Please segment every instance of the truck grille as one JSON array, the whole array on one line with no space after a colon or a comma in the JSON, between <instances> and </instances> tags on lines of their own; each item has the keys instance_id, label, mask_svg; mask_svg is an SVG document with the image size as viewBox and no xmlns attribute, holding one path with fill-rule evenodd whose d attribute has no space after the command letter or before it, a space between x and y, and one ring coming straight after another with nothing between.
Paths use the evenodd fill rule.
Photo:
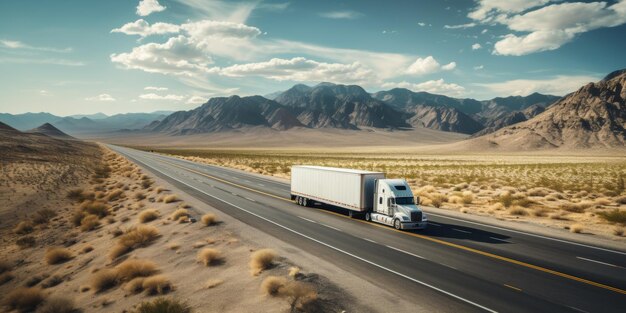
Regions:
<instances>
[{"instance_id":1,"label":"truck grille","mask_svg":"<svg viewBox=\"0 0 626 313\"><path fill-rule=\"evenodd\" d=\"M411 221L416 222L421 222L422 220L422 212L411 212Z\"/></svg>"}]
</instances>

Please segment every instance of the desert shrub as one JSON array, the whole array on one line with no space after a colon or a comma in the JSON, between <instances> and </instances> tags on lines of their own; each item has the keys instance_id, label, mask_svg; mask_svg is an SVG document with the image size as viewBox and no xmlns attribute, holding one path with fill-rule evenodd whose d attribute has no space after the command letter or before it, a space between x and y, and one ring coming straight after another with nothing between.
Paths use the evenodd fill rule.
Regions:
<instances>
[{"instance_id":1,"label":"desert shrub","mask_svg":"<svg viewBox=\"0 0 626 313\"><path fill-rule=\"evenodd\" d=\"M120 236L124 233L121 229L117 228L114 229L110 231L111 235L115 238Z\"/></svg>"},{"instance_id":2,"label":"desert shrub","mask_svg":"<svg viewBox=\"0 0 626 313\"><path fill-rule=\"evenodd\" d=\"M546 217L548 212L549 211L544 208L536 208L532 213L534 216L539 217Z\"/></svg>"},{"instance_id":3,"label":"desert shrub","mask_svg":"<svg viewBox=\"0 0 626 313\"><path fill-rule=\"evenodd\" d=\"M431 194L430 198L433 206L437 208L440 208L442 204L448 200L448 199L445 195L437 193L433 194Z\"/></svg>"},{"instance_id":4,"label":"desert shrub","mask_svg":"<svg viewBox=\"0 0 626 313\"><path fill-rule=\"evenodd\" d=\"M192 311L190 307L186 304L178 300L172 299L162 298L158 298L150 302L145 302L141 303L134 313L191 313Z\"/></svg>"},{"instance_id":5,"label":"desert shrub","mask_svg":"<svg viewBox=\"0 0 626 313\"><path fill-rule=\"evenodd\" d=\"M117 285L118 281L117 275L117 271L110 269L103 269L95 273L91 278L90 284L92 289L94 289L97 293L111 288Z\"/></svg>"},{"instance_id":6,"label":"desert shrub","mask_svg":"<svg viewBox=\"0 0 626 313\"><path fill-rule=\"evenodd\" d=\"M77 227L82 225L81 224L81 223L86 214L82 211L82 210L79 209L75 210L71 218L71 221L73 225Z\"/></svg>"},{"instance_id":7,"label":"desert shrub","mask_svg":"<svg viewBox=\"0 0 626 313\"><path fill-rule=\"evenodd\" d=\"M117 244L113 246L109 252L109 258L113 260L133 250L131 247L126 246L118 244Z\"/></svg>"},{"instance_id":8,"label":"desert shrub","mask_svg":"<svg viewBox=\"0 0 626 313\"><path fill-rule=\"evenodd\" d=\"M225 281L218 279L209 279L205 284L205 288L210 289L220 285Z\"/></svg>"},{"instance_id":9,"label":"desert shrub","mask_svg":"<svg viewBox=\"0 0 626 313\"><path fill-rule=\"evenodd\" d=\"M106 216L109 215L109 208L105 203L97 201L86 201L82 203L81 202L80 208L84 213L95 215L101 218Z\"/></svg>"},{"instance_id":10,"label":"desert shrub","mask_svg":"<svg viewBox=\"0 0 626 313\"><path fill-rule=\"evenodd\" d=\"M143 200L147 197L146 196L143 192L140 191L135 193L134 198L139 201Z\"/></svg>"},{"instance_id":11,"label":"desert shrub","mask_svg":"<svg viewBox=\"0 0 626 313\"><path fill-rule=\"evenodd\" d=\"M159 211L155 209L148 209L141 211L138 216L138 218L140 223L146 223L155 220L159 217Z\"/></svg>"},{"instance_id":12,"label":"desert shrub","mask_svg":"<svg viewBox=\"0 0 626 313\"><path fill-rule=\"evenodd\" d=\"M155 274L157 271L157 265L153 262L146 260L133 259L129 259L120 264L115 267L117 274L118 279L125 281L129 281L134 278L139 277L146 277Z\"/></svg>"},{"instance_id":13,"label":"desert shrub","mask_svg":"<svg viewBox=\"0 0 626 313\"><path fill-rule=\"evenodd\" d=\"M200 250L197 255L197 260L202 263L206 266L216 265L218 263L223 260L223 258L220 251L216 249L210 248L206 248L201 250Z\"/></svg>"},{"instance_id":14,"label":"desert shrub","mask_svg":"<svg viewBox=\"0 0 626 313\"><path fill-rule=\"evenodd\" d=\"M134 249L145 246L149 244L158 238L159 232L157 228L153 226L147 225L140 225L130 229L125 233L119 237L117 243L113 248L109 254L110 258L114 259L124 254L129 252Z\"/></svg>"},{"instance_id":15,"label":"desert shrub","mask_svg":"<svg viewBox=\"0 0 626 313\"><path fill-rule=\"evenodd\" d=\"M159 194L164 191L165 191L167 190L162 187L157 187L155 190L156 193Z\"/></svg>"},{"instance_id":16,"label":"desert shrub","mask_svg":"<svg viewBox=\"0 0 626 313\"><path fill-rule=\"evenodd\" d=\"M178 220L183 217L188 217L189 215L189 214L188 210L184 209L181 208L176 210L171 214L170 218L175 221Z\"/></svg>"},{"instance_id":17,"label":"desert shrub","mask_svg":"<svg viewBox=\"0 0 626 313\"><path fill-rule=\"evenodd\" d=\"M35 237L31 236L25 236L21 237L16 240L16 244L22 249L33 247L36 245L36 241Z\"/></svg>"},{"instance_id":18,"label":"desert shrub","mask_svg":"<svg viewBox=\"0 0 626 313\"><path fill-rule=\"evenodd\" d=\"M570 231L573 233L581 233L583 230L584 229L582 225L578 224L575 224L570 226Z\"/></svg>"},{"instance_id":19,"label":"desert shrub","mask_svg":"<svg viewBox=\"0 0 626 313\"><path fill-rule=\"evenodd\" d=\"M256 275L260 274L263 270L267 269L272 266L274 260L277 256L274 250L270 249L262 249L254 252L251 256L250 264L249 265L251 269L252 275Z\"/></svg>"},{"instance_id":20,"label":"desert shrub","mask_svg":"<svg viewBox=\"0 0 626 313\"><path fill-rule=\"evenodd\" d=\"M145 277L136 277L129 281L124 287L124 289L128 292L132 294L137 294L142 292L143 290L143 284Z\"/></svg>"},{"instance_id":21,"label":"desert shrub","mask_svg":"<svg viewBox=\"0 0 626 313\"><path fill-rule=\"evenodd\" d=\"M177 195L168 195L163 198L163 202L166 203L170 203L180 201L180 200Z\"/></svg>"},{"instance_id":22,"label":"desert shrub","mask_svg":"<svg viewBox=\"0 0 626 313\"><path fill-rule=\"evenodd\" d=\"M0 274L0 286L14 279L14 275L13 274L9 272L5 272Z\"/></svg>"},{"instance_id":23,"label":"desert shrub","mask_svg":"<svg viewBox=\"0 0 626 313\"><path fill-rule=\"evenodd\" d=\"M501 203L503 206L508 208L508 207L512 205L514 199L510 192L504 192L504 193L499 196L498 195L497 201Z\"/></svg>"},{"instance_id":24,"label":"desert shrub","mask_svg":"<svg viewBox=\"0 0 626 313\"><path fill-rule=\"evenodd\" d=\"M217 221L217 217L215 214L211 213L206 213L208 214L203 215L201 219L203 224L204 224L207 226L209 226L215 224Z\"/></svg>"},{"instance_id":25,"label":"desert shrub","mask_svg":"<svg viewBox=\"0 0 626 313\"><path fill-rule=\"evenodd\" d=\"M566 203L561 205L560 208L566 211L576 213L581 213L585 212L585 210L593 205L593 203L589 202L583 202L579 203Z\"/></svg>"},{"instance_id":26,"label":"desert shrub","mask_svg":"<svg viewBox=\"0 0 626 313\"><path fill-rule=\"evenodd\" d=\"M145 180L142 180L141 184L144 189L146 189L150 187L153 183L153 181L148 179L143 179Z\"/></svg>"},{"instance_id":27,"label":"desert shrub","mask_svg":"<svg viewBox=\"0 0 626 313\"><path fill-rule=\"evenodd\" d=\"M537 187L537 188L533 188L529 189L527 193L528 193L529 196L538 197L544 197L548 195L550 193L548 189Z\"/></svg>"},{"instance_id":28,"label":"desert shrub","mask_svg":"<svg viewBox=\"0 0 626 313\"><path fill-rule=\"evenodd\" d=\"M47 223L53 218L56 216L56 212L54 210L48 209L40 209L33 215L32 220L35 224L43 224Z\"/></svg>"},{"instance_id":29,"label":"desert shrub","mask_svg":"<svg viewBox=\"0 0 626 313\"><path fill-rule=\"evenodd\" d=\"M626 196L622 196L617 198L614 200L619 204L626 204Z\"/></svg>"},{"instance_id":30,"label":"desert shrub","mask_svg":"<svg viewBox=\"0 0 626 313\"><path fill-rule=\"evenodd\" d=\"M70 299L59 297L53 297L46 300L43 305L42 305L37 309L37 313L76 313L80 311L74 307L74 302Z\"/></svg>"},{"instance_id":31,"label":"desert shrub","mask_svg":"<svg viewBox=\"0 0 626 313\"><path fill-rule=\"evenodd\" d=\"M626 225L626 211L620 211L619 209L615 209L615 210L607 212L599 212L598 215L604 219L609 222L618 223Z\"/></svg>"},{"instance_id":32,"label":"desert shrub","mask_svg":"<svg viewBox=\"0 0 626 313\"><path fill-rule=\"evenodd\" d=\"M264 293L271 296L278 296L281 289L284 288L287 283L287 281L284 277L272 276L268 276L268 277L264 279L261 285L261 288Z\"/></svg>"},{"instance_id":33,"label":"desert shrub","mask_svg":"<svg viewBox=\"0 0 626 313\"><path fill-rule=\"evenodd\" d=\"M63 282L63 277L62 277L58 275L54 275L45 281L44 281L41 286L44 288L50 288L58 285Z\"/></svg>"},{"instance_id":34,"label":"desert shrub","mask_svg":"<svg viewBox=\"0 0 626 313\"><path fill-rule=\"evenodd\" d=\"M22 312L30 312L35 310L45 299L45 295L41 289L37 288L17 287L8 293L4 299L3 304L7 307L12 310L16 310Z\"/></svg>"},{"instance_id":35,"label":"desert shrub","mask_svg":"<svg viewBox=\"0 0 626 313\"><path fill-rule=\"evenodd\" d=\"M524 216L528 215L528 213L525 208L519 207L513 207L508 210L509 214L519 216Z\"/></svg>"},{"instance_id":36,"label":"desert shrub","mask_svg":"<svg viewBox=\"0 0 626 313\"><path fill-rule=\"evenodd\" d=\"M98 216L92 214L88 214L82 219L80 227L82 231L86 232L89 231L96 229L100 224Z\"/></svg>"},{"instance_id":37,"label":"desert shrub","mask_svg":"<svg viewBox=\"0 0 626 313\"><path fill-rule=\"evenodd\" d=\"M451 203L459 204L463 203L463 201L462 197L455 195L448 197L448 202Z\"/></svg>"},{"instance_id":38,"label":"desert shrub","mask_svg":"<svg viewBox=\"0 0 626 313\"><path fill-rule=\"evenodd\" d=\"M72 189L68 191L67 196L70 199L76 202L82 202L86 200L91 200L95 199L95 193L91 192L86 192L82 189L80 188L76 188L78 189Z\"/></svg>"},{"instance_id":39,"label":"desert shrub","mask_svg":"<svg viewBox=\"0 0 626 313\"><path fill-rule=\"evenodd\" d=\"M1 260L3 261L0 261L0 273L4 273L12 270L13 266L14 265L10 262L5 260Z\"/></svg>"},{"instance_id":40,"label":"desert shrub","mask_svg":"<svg viewBox=\"0 0 626 313\"><path fill-rule=\"evenodd\" d=\"M33 232L34 228L33 224L31 221L27 220L26 221L22 221L17 224L13 230L14 233L17 234L24 235L22 234L27 234Z\"/></svg>"},{"instance_id":41,"label":"desert shrub","mask_svg":"<svg viewBox=\"0 0 626 313\"><path fill-rule=\"evenodd\" d=\"M114 201L124 197L124 193L123 190L119 189L116 189L112 191L106 196L107 201Z\"/></svg>"},{"instance_id":42,"label":"desert shrub","mask_svg":"<svg viewBox=\"0 0 626 313\"><path fill-rule=\"evenodd\" d=\"M47 264L57 264L65 262L73 258L74 257L70 250L60 247L54 247L49 249L48 249L45 254L45 259Z\"/></svg>"},{"instance_id":43,"label":"desert shrub","mask_svg":"<svg viewBox=\"0 0 626 313\"><path fill-rule=\"evenodd\" d=\"M617 236L623 236L624 234L624 229L621 227L617 227L613 229L613 234Z\"/></svg>"},{"instance_id":44,"label":"desert shrub","mask_svg":"<svg viewBox=\"0 0 626 313\"><path fill-rule=\"evenodd\" d=\"M294 267L290 267L288 275L293 278L296 278L300 273L300 268L293 266Z\"/></svg>"},{"instance_id":45,"label":"desert shrub","mask_svg":"<svg viewBox=\"0 0 626 313\"><path fill-rule=\"evenodd\" d=\"M521 197L514 200L513 203L514 205L528 208L530 206L535 203L535 202L531 200L524 196L525 197Z\"/></svg>"},{"instance_id":46,"label":"desert shrub","mask_svg":"<svg viewBox=\"0 0 626 313\"><path fill-rule=\"evenodd\" d=\"M172 285L168 278L164 275L158 275L145 278L142 285L144 290L150 295L161 294L165 294L172 290Z\"/></svg>"},{"instance_id":47,"label":"desert shrub","mask_svg":"<svg viewBox=\"0 0 626 313\"><path fill-rule=\"evenodd\" d=\"M474 194L470 191L464 191L462 195L462 203L466 205L471 204L474 200Z\"/></svg>"}]
</instances>

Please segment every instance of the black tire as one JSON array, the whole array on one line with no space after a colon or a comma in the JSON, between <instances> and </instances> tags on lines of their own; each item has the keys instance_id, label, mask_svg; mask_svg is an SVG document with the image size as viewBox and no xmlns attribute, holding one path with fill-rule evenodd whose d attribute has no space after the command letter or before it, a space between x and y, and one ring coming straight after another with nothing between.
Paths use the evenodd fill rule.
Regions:
<instances>
[{"instance_id":1,"label":"black tire","mask_svg":"<svg viewBox=\"0 0 626 313\"><path fill-rule=\"evenodd\" d=\"M303 198L302 202L304 203L302 205L306 207L310 206L308 204L308 200L307 198Z\"/></svg>"},{"instance_id":2,"label":"black tire","mask_svg":"<svg viewBox=\"0 0 626 313\"><path fill-rule=\"evenodd\" d=\"M366 212L365 215L365 220L369 222L371 222L371 217L370 212Z\"/></svg>"},{"instance_id":3,"label":"black tire","mask_svg":"<svg viewBox=\"0 0 626 313\"><path fill-rule=\"evenodd\" d=\"M355 216L352 210L350 210L349 209L348 214L350 218L354 218Z\"/></svg>"},{"instance_id":4,"label":"black tire","mask_svg":"<svg viewBox=\"0 0 626 313\"><path fill-rule=\"evenodd\" d=\"M394 222L394 228L397 230L401 230L401 222L397 219L395 219Z\"/></svg>"},{"instance_id":5,"label":"black tire","mask_svg":"<svg viewBox=\"0 0 626 313\"><path fill-rule=\"evenodd\" d=\"M298 197L298 203L301 207L303 202L303 197Z\"/></svg>"}]
</instances>

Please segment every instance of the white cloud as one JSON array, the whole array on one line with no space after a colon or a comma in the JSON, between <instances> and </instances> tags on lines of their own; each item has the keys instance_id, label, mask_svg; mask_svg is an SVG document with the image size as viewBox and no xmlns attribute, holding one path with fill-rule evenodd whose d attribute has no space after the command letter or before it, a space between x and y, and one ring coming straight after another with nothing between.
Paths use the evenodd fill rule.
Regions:
<instances>
[{"instance_id":1,"label":"white cloud","mask_svg":"<svg viewBox=\"0 0 626 313\"><path fill-rule=\"evenodd\" d=\"M490 22L503 17L511 13L519 13L531 8L543 5L551 1L552 0L509 0L505 1L497 0L477 0L478 5L473 10L469 12L468 17L474 20L485 22Z\"/></svg>"},{"instance_id":2,"label":"white cloud","mask_svg":"<svg viewBox=\"0 0 626 313\"><path fill-rule=\"evenodd\" d=\"M475 27L478 24L471 22L473 23L469 23L457 25L444 25L444 28L447 29L463 29Z\"/></svg>"},{"instance_id":3,"label":"white cloud","mask_svg":"<svg viewBox=\"0 0 626 313\"><path fill-rule=\"evenodd\" d=\"M475 84L484 87L493 93L501 96L518 95L525 96L535 92L550 94L561 96L574 91L578 89L582 86L590 82L597 81L599 77L581 75L575 76L570 76L561 75L550 78L544 79L522 79L512 80L496 83Z\"/></svg>"},{"instance_id":4,"label":"white cloud","mask_svg":"<svg viewBox=\"0 0 626 313\"><path fill-rule=\"evenodd\" d=\"M347 11L333 11L321 13L320 12L320 16L327 18L334 19L355 19L359 18L363 16L363 14L358 12L345 10Z\"/></svg>"},{"instance_id":5,"label":"white cloud","mask_svg":"<svg viewBox=\"0 0 626 313\"><path fill-rule=\"evenodd\" d=\"M357 62L349 64L319 62L300 57L289 59L274 58L266 62L251 63L235 65L224 68L219 73L223 75L237 77L252 75L259 76L280 81L288 80L295 81L307 81L311 82L322 81L330 81L344 83L358 83L367 82L372 80L373 72Z\"/></svg>"},{"instance_id":6,"label":"white cloud","mask_svg":"<svg viewBox=\"0 0 626 313\"><path fill-rule=\"evenodd\" d=\"M488 31L488 29L483 29L481 32L481 34L486 34Z\"/></svg>"},{"instance_id":7,"label":"white cloud","mask_svg":"<svg viewBox=\"0 0 626 313\"><path fill-rule=\"evenodd\" d=\"M476 66L472 69L476 70L480 70L484 69L484 65L479 65L477 66Z\"/></svg>"},{"instance_id":8,"label":"white cloud","mask_svg":"<svg viewBox=\"0 0 626 313\"><path fill-rule=\"evenodd\" d=\"M418 24L421 28L422 27L426 26L426 23L422 22L418 22Z\"/></svg>"},{"instance_id":9,"label":"white cloud","mask_svg":"<svg viewBox=\"0 0 626 313\"><path fill-rule=\"evenodd\" d=\"M162 91L166 91L169 89L166 87L160 87L148 86L143 89L145 90Z\"/></svg>"},{"instance_id":10,"label":"white cloud","mask_svg":"<svg viewBox=\"0 0 626 313\"><path fill-rule=\"evenodd\" d=\"M207 37L234 38L252 38L261 34L261 32L258 28L239 23L228 22L224 21L203 20L201 21L188 23L181 25L181 28L187 32L190 37L199 40L205 39Z\"/></svg>"},{"instance_id":11,"label":"white cloud","mask_svg":"<svg viewBox=\"0 0 626 313\"><path fill-rule=\"evenodd\" d=\"M482 46L478 43L476 43L471 46L472 50L477 50L482 48Z\"/></svg>"},{"instance_id":12,"label":"white cloud","mask_svg":"<svg viewBox=\"0 0 626 313\"><path fill-rule=\"evenodd\" d=\"M499 55L510 55L517 56L544 51L554 50L571 41L579 34L600 28L619 26L626 23L626 0L621 0L609 6L606 2L565 2L547 5L551 0L512 0L508 1L490 0L480 0L476 8L467 15L474 20L486 24L503 24L511 30L522 34L510 33L502 37L495 43L493 53Z\"/></svg>"},{"instance_id":13,"label":"white cloud","mask_svg":"<svg viewBox=\"0 0 626 313\"><path fill-rule=\"evenodd\" d=\"M78 61L68 60L64 59L46 58L22 58L4 57L0 57L0 63L26 64L46 64L50 65L73 66L84 66L85 63Z\"/></svg>"},{"instance_id":14,"label":"white cloud","mask_svg":"<svg viewBox=\"0 0 626 313\"><path fill-rule=\"evenodd\" d=\"M410 83L405 81L399 82L389 82L382 84L382 88L405 88L417 92L423 91L431 93L440 94L451 96L461 96L465 93L465 88L457 84L451 83L446 83L442 78L437 80L430 80L425 82L419 83Z\"/></svg>"},{"instance_id":15,"label":"white cloud","mask_svg":"<svg viewBox=\"0 0 626 313\"><path fill-rule=\"evenodd\" d=\"M62 53L67 53L72 51L74 49L67 47L69 48L58 49L60 48L42 47L32 46L19 41L9 40L0 40L0 47L6 47L4 48L14 49L31 50L47 52Z\"/></svg>"},{"instance_id":16,"label":"white cloud","mask_svg":"<svg viewBox=\"0 0 626 313\"><path fill-rule=\"evenodd\" d=\"M414 63L410 65L406 71L407 74L418 75L425 75L434 73L443 70L451 70L456 67L456 63L452 62L442 66L439 63L434 57L430 56L424 58L418 58Z\"/></svg>"},{"instance_id":17,"label":"white cloud","mask_svg":"<svg viewBox=\"0 0 626 313\"><path fill-rule=\"evenodd\" d=\"M141 16L147 16L151 14L151 13L164 11L167 8L159 4L158 0L141 0L138 5L136 9L136 13Z\"/></svg>"},{"instance_id":18,"label":"white cloud","mask_svg":"<svg viewBox=\"0 0 626 313\"><path fill-rule=\"evenodd\" d=\"M209 100L205 97L199 96L190 96L186 102L188 104L202 104L207 102Z\"/></svg>"},{"instance_id":19,"label":"white cloud","mask_svg":"<svg viewBox=\"0 0 626 313\"><path fill-rule=\"evenodd\" d=\"M180 29L180 26L174 24L164 23L159 22L152 25L142 19L136 20L138 21L128 23L119 28L111 30L111 33L123 33L127 35L138 35L142 37L153 35L157 35L173 33L178 33Z\"/></svg>"},{"instance_id":20,"label":"white cloud","mask_svg":"<svg viewBox=\"0 0 626 313\"><path fill-rule=\"evenodd\" d=\"M164 100L175 101L179 101L184 100L185 96L170 94L166 95L158 95L153 93L150 93L146 94L142 94L138 97L141 99L148 100Z\"/></svg>"},{"instance_id":21,"label":"white cloud","mask_svg":"<svg viewBox=\"0 0 626 313\"><path fill-rule=\"evenodd\" d=\"M108 94L101 94L93 97L88 97L84 99L87 101L99 101L112 102L117 100L110 95Z\"/></svg>"},{"instance_id":22,"label":"white cloud","mask_svg":"<svg viewBox=\"0 0 626 313\"><path fill-rule=\"evenodd\" d=\"M175 0L181 3L192 8L200 16L207 19L221 21L227 21L237 23L244 23L248 18L253 10L260 5L260 1L247 1L243 2L227 0L228 1L216 0Z\"/></svg>"},{"instance_id":23,"label":"white cloud","mask_svg":"<svg viewBox=\"0 0 626 313\"><path fill-rule=\"evenodd\" d=\"M286 2L282 3L259 3L257 6L258 9L262 9L270 11L282 11L286 9L290 4L289 2Z\"/></svg>"}]
</instances>

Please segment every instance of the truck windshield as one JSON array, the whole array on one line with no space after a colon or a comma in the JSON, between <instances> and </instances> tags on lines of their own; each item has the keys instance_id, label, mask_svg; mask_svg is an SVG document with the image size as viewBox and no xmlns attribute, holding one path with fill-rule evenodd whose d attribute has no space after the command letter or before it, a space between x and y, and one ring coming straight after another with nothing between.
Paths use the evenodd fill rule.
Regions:
<instances>
[{"instance_id":1,"label":"truck windshield","mask_svg":"<svg viewBox=\"0 0 626 313\"><path fill-rule=\"evenodd\" d=\"M414 204L414 198L412 197L399 197L394 199L396 199L395 203L400 205L407 204Z\"/></svg>"}]
</instances>

